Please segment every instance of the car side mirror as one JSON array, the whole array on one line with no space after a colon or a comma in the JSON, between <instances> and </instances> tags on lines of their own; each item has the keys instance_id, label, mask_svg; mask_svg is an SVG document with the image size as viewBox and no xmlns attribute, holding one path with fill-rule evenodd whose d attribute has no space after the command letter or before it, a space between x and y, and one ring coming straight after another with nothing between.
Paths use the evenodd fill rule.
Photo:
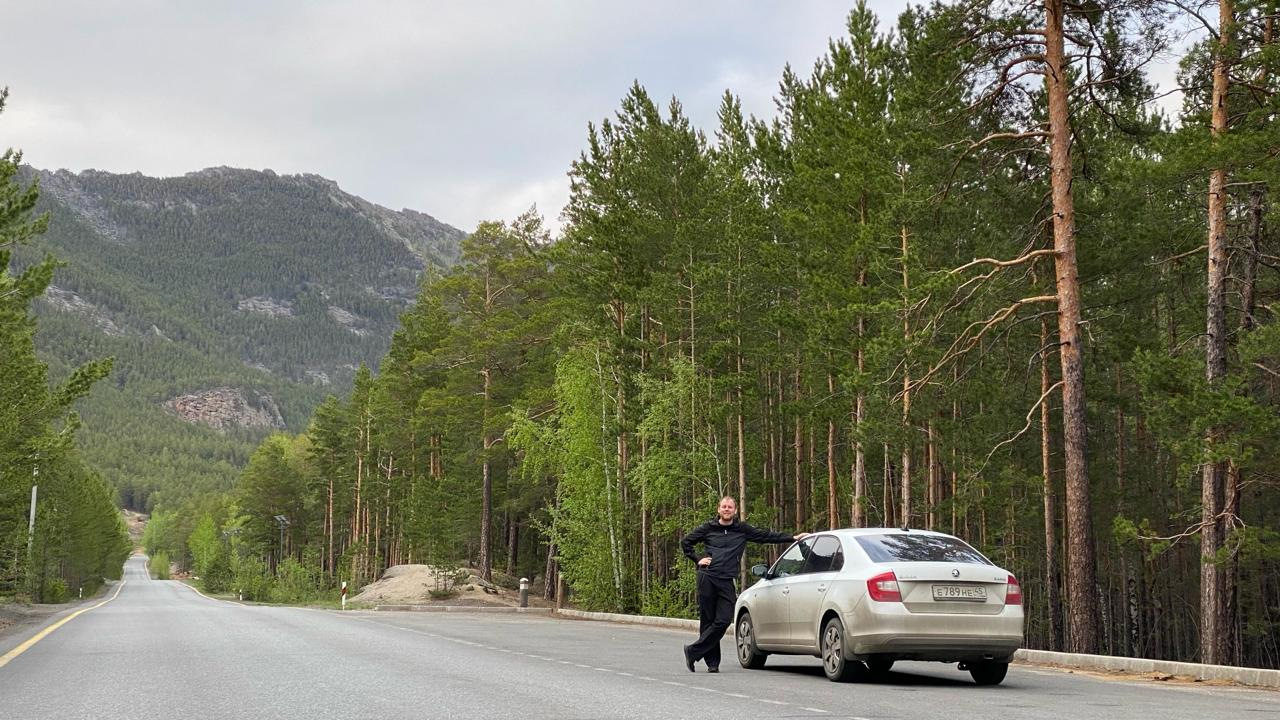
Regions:
<instances>
[{"instance_id":1,"label":"car side mirror","mask_svg":"<svg viewBox=\"0 0 1280 720\"><path fill-rule=\"evenodd\" d=\"M768 574L768 566L763 564L757 564L752 566L751 571L752 575L763 578L767 578Z\"/></svg>"}]
</instances>

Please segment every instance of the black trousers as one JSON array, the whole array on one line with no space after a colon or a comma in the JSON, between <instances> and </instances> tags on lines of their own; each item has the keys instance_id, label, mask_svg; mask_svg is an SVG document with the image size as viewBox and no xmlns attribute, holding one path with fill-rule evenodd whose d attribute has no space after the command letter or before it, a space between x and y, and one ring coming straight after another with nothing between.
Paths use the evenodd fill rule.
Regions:
<instances>
[{"instance_id":1,"label":"black trousers","mask_svg":"<svg viewBox=\"0 0 1280 720\"><path fill-rule=\"evenodd\" d=\"M697 591L700 627L700 637L689 647L694 660L704 659L708 667L718 667L721 659L720 640L733 621L733 611L736 600L736 590L734 580L730 578L719 578L700 571L697 576Z\"/></svg>"}]
</instances>

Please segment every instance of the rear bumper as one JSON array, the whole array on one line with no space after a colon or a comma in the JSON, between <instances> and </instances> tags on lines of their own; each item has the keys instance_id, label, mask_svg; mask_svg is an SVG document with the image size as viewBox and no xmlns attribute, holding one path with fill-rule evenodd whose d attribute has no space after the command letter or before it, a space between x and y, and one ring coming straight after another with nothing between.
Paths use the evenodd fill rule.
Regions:
<instances>
[{"instance_id":1,"label":"rear bumper","mask_svg":"<svg viewBox=\"0 0 1280 720\"><path fill-rule=\"evenodd\" d=\"M1023 615L1020 607L1007 607L998 615L941 614L909 613L899 605L863 602L859 607L849 633L850 659L865 659L871 656L878 656L888 659L939 661L945 662L1008 661L1023 642Z\"/></svg>"},{"instance_id":2,"label":"rear bumper","mask_svg":"<svg viewBox=\"0 0 1280 720\"><path fill-rule=\"evenodd\" d=\"M974 662L988 660L1008 662L1022 643L1022 637L1004 639L988 637L978 638L967 636L948 636L930 635L926 636L874 635L870 636L860 636L854 640L851 659L864 660L872 656L898 660L917 660L951 662Z\"/></svg>"}]
</instances>

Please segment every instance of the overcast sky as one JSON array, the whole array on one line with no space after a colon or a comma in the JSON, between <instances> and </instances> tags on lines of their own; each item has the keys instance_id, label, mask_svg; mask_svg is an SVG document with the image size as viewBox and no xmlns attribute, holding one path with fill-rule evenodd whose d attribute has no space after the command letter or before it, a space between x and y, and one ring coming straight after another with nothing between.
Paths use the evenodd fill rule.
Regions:
<instances>
[{"instance_id":1,"label":"overcast sky","mask_svg":"<svg viewBox=\"0 0 1280 720\"><path fill-rule=\"evenodd\" d=\"M711 134L723 90L739 94L748 113L772 117L772 100L785 63L807 73L831 36L840 35L853 0L512 1L372 0L48 0L6 3L0 14L0 85L10 87L9 107L0 116L0 147L20 148L29 164L45 169L100 170L170 176L217 165L325 175L352 193L394 209L413 208L468 231L484 219L510 219L535 203L553 224L568 197L567 169L585 145L587 124L611 115L636 79L657 99L679 98L694 123ZM906 0L870 0L884 27L893 23Z\"/></svg>"}]
</instances>

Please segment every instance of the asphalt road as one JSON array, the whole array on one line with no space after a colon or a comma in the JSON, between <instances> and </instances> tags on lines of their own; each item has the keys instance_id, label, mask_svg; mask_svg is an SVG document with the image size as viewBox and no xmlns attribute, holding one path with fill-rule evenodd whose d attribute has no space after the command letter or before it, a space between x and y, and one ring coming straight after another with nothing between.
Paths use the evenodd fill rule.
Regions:
<instances>
[{"instance_id":1,"label":"asphalt road","mask_svg":"<svg viewBox=\"0 0 1280 720\"><path fill-rule=\"evenodd\" d=\"M976 717L1194 720L1280 717L1280 693L1264 690L1107 679L1016 665L1000 687L979 688L953 666L903 662L884 678L841 685L827 682L816 659L771 657L765 671L739 669L728 637L723 643L725 663L719 675L687 672L679 648L692 637L689 632L522 615L346 612L241 605L204 598L179 582L148 580L139 557L126 565L126 582L116 598L79 615L0 667L0 716L6 720L77 718L147 720L163 718L369 718L375 720L449 718L545 718L557 720L613 718L889 718L968 719ZM27 638L0 640L0 657Z\"/></svg>"}]
</instances>

